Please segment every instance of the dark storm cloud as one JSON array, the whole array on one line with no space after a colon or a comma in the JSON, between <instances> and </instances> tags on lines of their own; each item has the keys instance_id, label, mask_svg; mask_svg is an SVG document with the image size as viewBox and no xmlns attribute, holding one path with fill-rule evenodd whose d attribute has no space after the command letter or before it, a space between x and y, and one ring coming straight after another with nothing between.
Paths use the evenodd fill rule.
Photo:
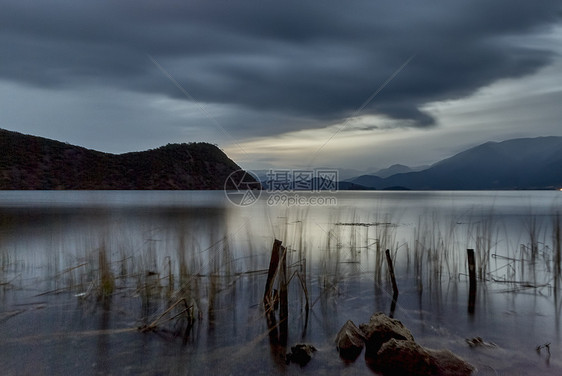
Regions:
<instances>
[{"instance_id":1,"label":"dark storm cloud","mask_svg":"<svg viewBox=\"0 0 562 376\"><path fill-rule=\"evenodd\" d=\"M86 85L108 86L140 92L159 93L188 100L147 57L152 55L197 101L232 105L241 109L226 127L232 126L245 135L280 133L305 125L311 127L334 123L350 115L399 67L411 56L416 56L362 113L383 114L415 126L431 126L435 121L419 107L431 101L463 97L501 78L526 75L547 64L551 56L549 52L518 46L508 41L545 29L559 21L559 6L556 2L500 1L459 1L430 4L417 2L334 1L119 1L32 2L3 0L0 15L0 78L28 85L61 89ZM270 127L261 120L276 114L298 118L301 122L288 122L285 127L279 118ZM243 116L253 111L264 116Z\"/></svg>"}]
</instances>

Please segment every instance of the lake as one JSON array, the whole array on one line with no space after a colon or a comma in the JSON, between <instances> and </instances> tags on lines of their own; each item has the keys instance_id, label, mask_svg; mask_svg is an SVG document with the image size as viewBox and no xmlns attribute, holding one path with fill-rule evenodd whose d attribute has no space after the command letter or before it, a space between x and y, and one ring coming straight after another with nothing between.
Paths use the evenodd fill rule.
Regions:
<instances>
[{"instance_id":1,"label":"lake","mask_svg":"<svg viewBox=\"0 0 562 376\"><path fill-rule=\"evenodd\" d=\"M537 375L562 374L560 276L560 246L562 191L344 192L307 193L299 192L299 200L282 200L264 192L253 205L235 206L222 191L0 191L0 359L3 375L102 374L136 375L203 374L239 375L300 374L336 375L373 374L362 356L350 364L340 360L333 338L349 318L358 325L380 310L404 322L419 343L430 348L448 348L478 368L478 375ZM262 303L274 239L280 239L287 250L288 310L286 332L269 329ZM286 364L284 356L295 343L312 343L318 350L308 365ZM473 309L469 313L468 248L475 251L478 281ZM393 307L392 288L384 252L390 249L400 294ZM465 340L480 337L491 346L470 346Z\"/></svg>"}]
</instances>

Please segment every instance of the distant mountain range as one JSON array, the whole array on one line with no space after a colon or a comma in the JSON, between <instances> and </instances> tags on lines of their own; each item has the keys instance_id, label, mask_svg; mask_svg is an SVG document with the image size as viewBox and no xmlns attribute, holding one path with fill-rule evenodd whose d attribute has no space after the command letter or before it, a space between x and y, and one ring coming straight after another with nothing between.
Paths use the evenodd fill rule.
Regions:
<instances>
[{"instance_id":1,"label":"distant mountain range","mask_svg":"<svg viewBox=\"0 0 562 376\"><path fill-rule=\"evenodd\" d=\"M436 163L424 170L415 172L404 172L385 176L365 175L347 180L352 183L375 189L448 190L488 190L539 189L557 189L562 188L562 137L539 137L515 139L499 142L489 142L467 150ZM406 167L393 166L395 171Z\"/></svg>"},{"instance_id":2,"label":"distant mountain range","mask_svg":"<svg viewBox=\"0 0 562 376\"><path fill-rule=\"evenodd\" d=\"M400 164L395 164L387 168L381 169L376 172L371 174L382 178L386 178L396 174L403 173L415 172L425 170L431 166L425 166L411 167Z\"/></svg>"},{"instance_id":3,"label":"distant mountain range","mask_svg":"<svg viewBox=\"0 0 562 376\"><path fill-rule=\"evenodd\" d=\"M226 179L229 175L241 168L230 159L216 146L206 143L170 144L151 150L116 155L92 150L44 138L27 135L0 129L0 190L97 189L171 189L203 190L223 189L226 181L228 189L235 189L234 183L242 178ZM501 142L489 142L467 150L425 168L394 165L371 174L363 175L338 182L338 190L362 190L366 189L389 190L471 190L562 189L562 137L517 138ZM261 178L264 189L271 188L274 182ZM321 186L317 181L313 181L313 186ZM241 172L247 179L252 177Z\"/></svg>"},{"instance_id":4,"label":"distant mountain range","mask_svg":"<svg viewBox=\"0 0 562 376\"><path fill-rule=\"evenodd\" d=\"M115 155L96 151L44 138L36 137L0 129L0 190L16 190L91 189L142 190L146 189L169 190L182 189L186 190L215 189L223 189L229 175L241 168L230 159L216 146L205 143L171 144L152 150Z\"/></svg>"}]
</instances>

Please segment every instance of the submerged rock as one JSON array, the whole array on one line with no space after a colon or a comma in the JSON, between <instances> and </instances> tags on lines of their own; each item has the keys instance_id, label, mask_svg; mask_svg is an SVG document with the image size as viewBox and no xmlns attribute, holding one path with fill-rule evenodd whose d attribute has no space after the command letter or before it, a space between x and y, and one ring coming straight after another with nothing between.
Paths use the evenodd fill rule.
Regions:
<instances>
[{"instance_id":1,"label":"submerged rock","mask_svg":"<svg viewBox=\"0 0 562 376\"><path fill-rule=\"evenodd\" d=\"M393 319L380 312L372 315L369 322L359 326L360 330L349 320L343 327L337 335L338 348L356 348L360 345L359 336L363 335L365 339L366 350L365 359L370 368L386 376L410 375L415 376L451 376L455 375L470 376L475 369L471 365L447 350L438 350L428 349L416 343L412 334L399 320Z\"/></svg>"},{"instance_id":2,"label":"submerged rock","mask_svg":"<svg viewBox=\"0 0 562 376\"><path fill-rule=\"evenodd\" d=\"M425 348L412 341L392 339L382 345L375 358L371 359L370 364L371 368L388 376L408 375L415 376L467 376L471 375L474 369L471 365L447 350L434 350Z\"/></svg>"},{"instance_id":3,"label":"submerged rock","mask_svg":"<svg viewBox=\"0 0 562 376\"><path fill-rule=\"evenodd\" d=\"M496 344L492 342L488 342L484 341L481 337L473 337L475 338L465 339L465 340L470 347L475 347L494 348L498 346Z\"/></svg>"},{"instance_id":4,"label":"submerged rock","mask_svg":"<svg viewBox=\"0 0 562 376\"><path fill-rule=\"evenodd\" d=\"M286 359L287 363L291 362L299 364L302 367L306 365L311 359L313 353L317 351L317 350L314 346L306 344L298 344L291 347L291 353L286 354Z\"/></svg>"},{"instance_id":5,"label":"submerged rock","mask_svg":"<svg viewBox=\"0 0 562 376\"><path fill-rule=\"evenodd\" d=\"M366 341L366 350L369 355L374 355L378 352L382 345L392 339L414 341L414 337L411 333L399 320L393 319L381 312L379 312L372 315L369 322L365 324L361 324L359 328L364 333Z\"/></svg>"},{"instance_id":6,"label":"submerged rock","mask_svg":"<svg viewBox=\"0 0 562 376\"><path fill-rule=\"evenodd\" d=\"M436 367L435 374L442 376L451 376L458 375L462 376L467 375L465 376L471 375L474 370L473 366L456 355L448 350L439 350L425 349L431 356Z\"/></svg>"},{"instance_id":7,"label":"submerged rock","mask_svg":"<svg viewBox=\"0 0 562 376\"><path fill-rule=\"evenodd\" d=\"M432 361L430 354L422 347L411 340L399 340L393 338L382 344L375 357L370 359L369 364L374 370L381 372L386 376L402 375L419 376L433 375L436 371L436 367Z\"/></svg>"},{"instance_id":8,"label":"submerged rock","mask_svg":"<svg viewBox=\"0 0 562 376\"><path fill-rule=\"evenodd\" d=\"M335 340L337 347L341 357L347 360L355 360L361 352L364 346L365 338L364 333L349 319L343 326L338 333Z\"/></svg>"}]
</instances>

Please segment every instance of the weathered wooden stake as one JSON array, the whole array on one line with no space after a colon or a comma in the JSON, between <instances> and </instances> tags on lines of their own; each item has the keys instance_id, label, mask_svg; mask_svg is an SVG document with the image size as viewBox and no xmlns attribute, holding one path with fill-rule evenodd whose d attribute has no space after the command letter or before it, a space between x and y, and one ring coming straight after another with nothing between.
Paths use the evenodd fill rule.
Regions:
<instances>
[{"instance_id":1,"label":"weathered wooden stake","mask_svg":"<svg viewBox=\"0 0 562 376\"><path fill-rule=\"evenodd\" d=\"M280 273L279 284L279 302L280 306L279 315L280 326L279 339L280 344L284 346L287 344L288 332L288 291L286 253L286 248L280 245L281 255L281 263L279 273Z\"/></svg>"},{"instance_id":2,"label":"weathered wooden stake","mask_svg":"<svg viewBox=\"0 0 562 376\"><path fill-rule=\"evenodd\" d=\"M473 314L475 310L476 290L476 270L474 250L472 249L467 249L467 254L469 274L469 294L468 313Z\"/></svg>"},{"instance_id":3,"label":"weathered wooden stake","mask_svg":"<svg viewBox=\"0 0 562 376\"><path fill-rule=\"evenodd\" d=\"M395 277L392 260L390 254L390 252L387 248L386 253L386 258L390 275L393 289L393 295L397 297L399 293Z\"/></svg>"},{"instance_id":4,"label":"weathered wooden stake","mask_svg":"<svg viewBox=\"0 0 562 376\"><path fill-rule=\"evenodd\" d=\"M390 255L390 251L387 249L385 253L386 253L386 258L390 275L393 289L393 295L390 312L389 317L393 318L399 292L398 289L395 277L392 260Z\"/></svg>"},{"instance_id":5,"label":"weathered wooden stake","mask_svg":"<svg viewBox=\"0 0 562 376\"><path fill-rule=\"evenodd\" d=\"M274 303L273 292L273 284L278 269L280 254L280 250L282 241L275 239L272 250L265 289L263 301L266 312L272 311Z\"/></svg>"}]
</instances>

